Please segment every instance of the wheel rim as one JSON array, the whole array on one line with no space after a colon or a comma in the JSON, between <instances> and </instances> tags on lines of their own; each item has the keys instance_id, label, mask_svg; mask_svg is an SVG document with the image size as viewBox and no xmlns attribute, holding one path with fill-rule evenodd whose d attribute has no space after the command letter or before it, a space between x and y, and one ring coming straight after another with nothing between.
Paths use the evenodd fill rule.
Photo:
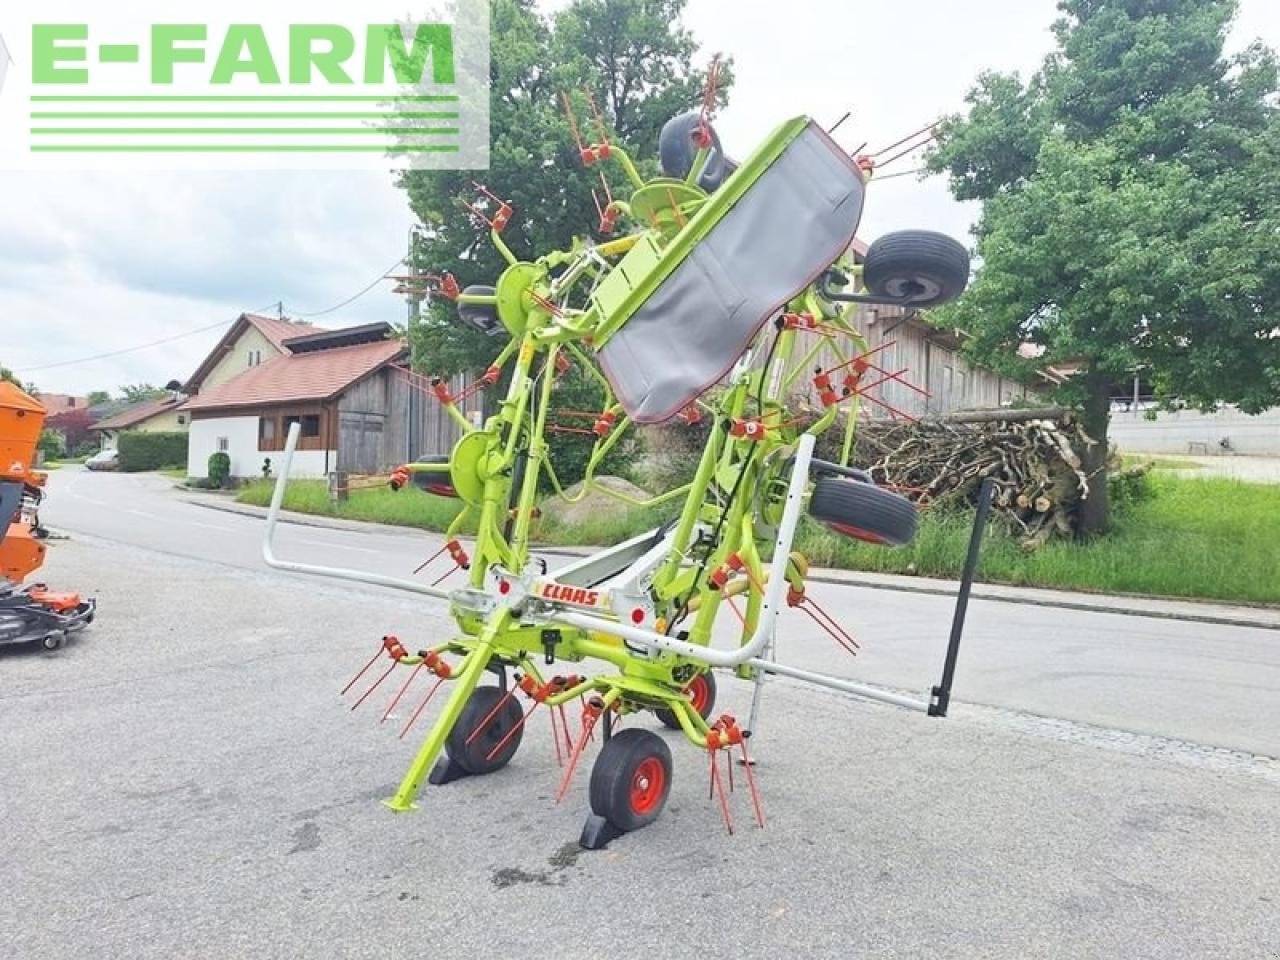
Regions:
<instances>
[{"instance_id":1,"label":"wheel rim","mask_svg":"<svg viewBox=\"0 0 1280 960\"><path fill-rule=\"evenodd\" d=\"M660 760L653 755L641 761L637 766L632 778L630 793L630 804L634 813L642 815L652 812L659 804L664 794L666 772Z\"/></svg>"},{"instance_id":2,"label":"wheel rim","mask_svg":"<svg viewBox=\"0 0 1280 960\"><path fill-rule=\"evenodd\" d=\"M700 674L687 685L685 692L690 699L691 707L701 715L704 715L709 704L710 694L710 687L705 674Z\"/></svg>"}]
</instances>

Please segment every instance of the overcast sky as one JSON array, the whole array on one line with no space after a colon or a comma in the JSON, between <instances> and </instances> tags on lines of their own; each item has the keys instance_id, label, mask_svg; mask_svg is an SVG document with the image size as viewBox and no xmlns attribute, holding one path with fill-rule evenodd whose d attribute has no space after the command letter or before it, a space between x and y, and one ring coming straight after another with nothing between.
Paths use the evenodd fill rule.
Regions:
<instances>
[{"instance_id":1,"label":"overcast sky","mask_svg":"<svg viewBox=\"0 0 1280 960\"><path fill-rule=\"evenodd\" d=\"M56 175L0 172L0 361L49 392L83 393L134 382L185 379L217 340L219 328L106 360L44 369L38 368L228 323L242 310L273 311L277 300L293 315L326 309L364 287L403 254L412 217L389 175L371 173ZM852 110L838 134L845 146L884 146L944 113L956 110L975 75L983 69L1032 71L1050 47L1054 0L795 0L691 0L686 18L707 55L720 50L734 57L737 80L730 105L716 123L727 151L742 157L783 118L804 112L828 124ZM927 227L965 237L973 212L951 200L942 181L902 177L872 185L861 234L867 241L892 228ZM348 307L314 321L331 327L404 318L405 306L387 283ZM1232 46L1258 38L1280 48L1280 4L1273 0L1243 0ZM886 172L913 168L908 158Z\"/></svg>"}]
</instances>

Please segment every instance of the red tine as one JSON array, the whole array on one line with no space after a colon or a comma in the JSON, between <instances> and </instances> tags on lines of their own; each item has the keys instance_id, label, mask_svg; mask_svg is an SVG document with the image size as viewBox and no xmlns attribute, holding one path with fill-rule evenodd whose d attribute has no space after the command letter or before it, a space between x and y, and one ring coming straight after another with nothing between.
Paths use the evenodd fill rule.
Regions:
<instances>
[{"instance_id":1,"label":"red tine","mask_svg":"<svg viewBox=\"0 0 1280 960\"><path fill-rule=\"evenodd\" d=\"M385 672L379 678L356 702L350 709L353 711L358 708L391 673L398 666L398 662L394 660Z\"/></svg>"},{"instance_id":2,"label":"red tine","mask_svg":"<svg viewBox=\"0 0 1280 960\"><path fill-rule=\"evenodd\" d=\"M519 686L513 684L506 693L481 721L468 737L465 742L468 746L479 736L482 731L514 695Z\"/></svg>"},{"instance_id":3,"label":"red tine","mask_svg":"<svg viewBox=\"0 0 1280 960\"><path fill-rule=\"evenodd\" d=\"M578 741L575 745L571 756L569 766L559 787L555 800L557 804L562 800L567 791L588 738L591 734L596 721L596 716L588 712L584 715L582 732Z\"/></svg>"},{"instance_id":4,"label":"red tine","mask_svg":"<svg viewBox=\"0 0 1280 960\"><path fill-rule=\"evenodd\" d=\"M711 790L712 794L718 794L722 813L729 835L733 834L732 818L728 807L727 798L723 785L720 780L716 756L716 752L713 748L710 752Z\"/></svg>"},{"instance_id":5,"label":"red tine","mask_svg":"<svg viewBox=\"0 0 1280 960\"><path fill-rule=\"evenodd\" d=\"M426 696L412 715L399 735L399 739L403 739L445 680L442 676L430 689Z\"/></svg>"},{"instance_id":6,"label":"red tine","mask_svg":"<svg viewBox=\"0 0 1280 960\"><path fill-rule=\"evenodd\" d=\"M757 821L761 829L765 827L765 822L756 782L754 776L751 762L747 752L745 737L740 744L742 752L742 757L750 792L755 810Z\"/></svg>"},{"instance_id":7,"label":"red tine","mask_svg":"<svg viewBox=\"0 0 1280 960\"><path fill-rule=\"evenodd\" d=\"M364 667L360 669L348 684L340 691L340 696L345 695L349 690L374 664L381 656L384 648L380 648Z\"/></svg>"},{"instance_id":8,"label":"red tine","mask_svg":"<svg viewBox=\"0 0 1280 960\"><path fill-rule=\"evenodd\" d=\"M522 728L528 718L538 706L538 701L534 701L532 705L512 727L502 739L498 743L486 756L486 760L492 760L509 741L515 734L518 730Z\"/></svg>"},{"instance_id":9,"label":"red tine","mask_svg":"<svg viewBox=\"0 0 1280 960\"><path fill-rule=\"evenodd\" d=\"M392 711L409 688L418 674L425 664L420 662L411 672L409 677L397 693L387 708L379 722L380 724L385 723Z\"/></svg>"},{"instance_id":10,"label":"red tine","mask_svg":"<svg viewBox=\"0 0 1280 960\"><path fill-rule=\"evenodd\" d=\"M556 718L558 712L554 709L551 709L547 712L551 722L551 730L553 738L553 744L555 748L558 766L563 768L563 755L560 743L560 733Z\"/></svg>"}]
</instances>

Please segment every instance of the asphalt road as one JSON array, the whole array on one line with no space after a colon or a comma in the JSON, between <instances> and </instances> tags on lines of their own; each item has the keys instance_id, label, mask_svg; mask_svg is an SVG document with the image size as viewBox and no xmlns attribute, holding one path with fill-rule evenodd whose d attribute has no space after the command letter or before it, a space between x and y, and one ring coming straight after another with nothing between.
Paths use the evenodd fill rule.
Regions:
<instances>
[{"instance_id":1,"label":"asphalt road","mask_svg":"<svg viewBox=\"0 0 1280 960\"><path fill-rule=\"evenodd\" d=\"M551 802L558 771L545 720L534 724L512 766L496 775L429 789L417 814L395 816L380 806L416 748L376 722L380 710L346 711L336 693L386 632L428 640L449 629L436 608L406 595L284 575L261 567L256 552L262 521L178 503L160 479L57 473L45 520L73 537L53 544L45 579L99 596L100 620L61 653L0 649L0 956L17 958L616 957L643 954L719 957L1280 957L1280 766L1276 744L1277 632L1184 625L995 603L975 604L952 717L944 722L779 681L770 686L757 752L768 829L751 828L746 795L732 795L737 831L729 837L707 795L705 759L670 733L676 765L672 799L659 822L592 855L574 843L586 810L586 771L561 805ZM855 624L865 652L853 665L837 660L796 622L783 631L783 655L897 687L919 689L932 680L948 617L945 598L827 586L822 601ZM281 532L284 551L403 574L431 549L429 538L290 527ZM724 708L745 715L747 689L723 682Z\"/></svg>"},{"instance_id":2,"label":"asphalt road","mask_svg":"<svg viewBox=\"0 0 1280 960\"><path fill-rule=\"evenodd\" d=\"M971 605L956 684L957 699L1089 724L1280 757L1280 631L1128 616L975 599ZM268 571L260 556L263 520L192 504L163 476L106 474L64 469L51 474L50 500L42 516L50 526L162 552L255 570ZM779 634L779 659L806 668L827 671L922 696L938 680L953 607L952 598L817 583L810 588L814 598L859 638L862 648L857 660L850 660L803 614L786 611ZM442 544L440 536L392 528L348 530L290 524L279 527L278 552L287 558L371 570L404 579ZM449 567L443 558L417 578L426 582ZM316 579L276 574L315 589Z\"/></svg>"}]
</instances>

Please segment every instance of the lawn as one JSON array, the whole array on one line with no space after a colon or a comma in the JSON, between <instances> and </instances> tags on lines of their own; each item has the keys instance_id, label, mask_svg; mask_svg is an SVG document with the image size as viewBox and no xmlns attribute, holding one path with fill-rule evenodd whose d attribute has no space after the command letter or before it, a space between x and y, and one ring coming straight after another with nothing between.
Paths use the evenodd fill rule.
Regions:
<instances>
[{"instance_id":1,"label":"lawn","mask_svg":"<svg viewBox=\"0 0 1280 960\"><path fill-rule=\"evenodd\" d=\"M431 496L412 489L397 492L381 487L352 492L347 500L336 505L330 503L327 482L303 480L289 482L283 507L298 512L443 531L455 519L461 508L460 501ZM236 498L238 502L264 506L270 503L275 481L256 481L243 489Z\"/></svg>"},{"instance_id":2,"label":"lawn","mask_svg":"<svg viewBox=\"0 0 1280 960\"><path fill-rule=\"evenodd\" d=\"M1029 554L1011 537L993 533L986 541L978 578L983 581L1107 593L1125 593L1280 605L1280 485L1251 484L1227 478L1184 477L1155 471L1149 480L1155 496L1119 507L1111 535L1089 543L1052 542ZM925 513L916 542L898 550L871 546L833 534L807 520L799 530L797 547L817 566L941 577L959 576L971 527L966 517ZM458 515L459 503L407 490L399 493L378 489L357 492L337 508L331 507L323 481L301 481L290 484L284 505L288 510L442 530ZM540 541L551 545L612 544L661 523L676 507L657 510L618 510L572 527L543 520L535 533ZM239 501L264 505L270 501L271 484L257 483L240 492Z\"/></svg>"},{"instance_id":3,"label":"lawn","mask_svg":"<svg viewBox=\"0 0 1280 960\"><path fill-rule=\"evenodd\" d=\"M1154 497L1119 508L1111 535L1086 544L1054 540L1032 553L1024 552L1012 537L994 535L985 541L980 571L980 580L1106 593L1126 593L1256 603L1280 604L1280 485L1251 484L1227 478L1187 478L1157 472L1150 475ZM970 528L963 517L924 516L917 540L909 547L890 550L864 545L810 526L802 532L802 549L816 565L930 576L957 577L964 557Z\"/></svg>"},{"instance_id":4,"label":"lawn","mask_svg":"<svg viewBox=\"0 0 1280 960\"><path fill-rule=\"evenodd\" d=\"M1136 454L1123 454L1121 458L1122 466L1126 468L1137 466L1146 466L1151 469L1160 470L1196 470L1201 469L1203 465L1196 461L1170 457Z\"/></svg>"}]
</instances>

